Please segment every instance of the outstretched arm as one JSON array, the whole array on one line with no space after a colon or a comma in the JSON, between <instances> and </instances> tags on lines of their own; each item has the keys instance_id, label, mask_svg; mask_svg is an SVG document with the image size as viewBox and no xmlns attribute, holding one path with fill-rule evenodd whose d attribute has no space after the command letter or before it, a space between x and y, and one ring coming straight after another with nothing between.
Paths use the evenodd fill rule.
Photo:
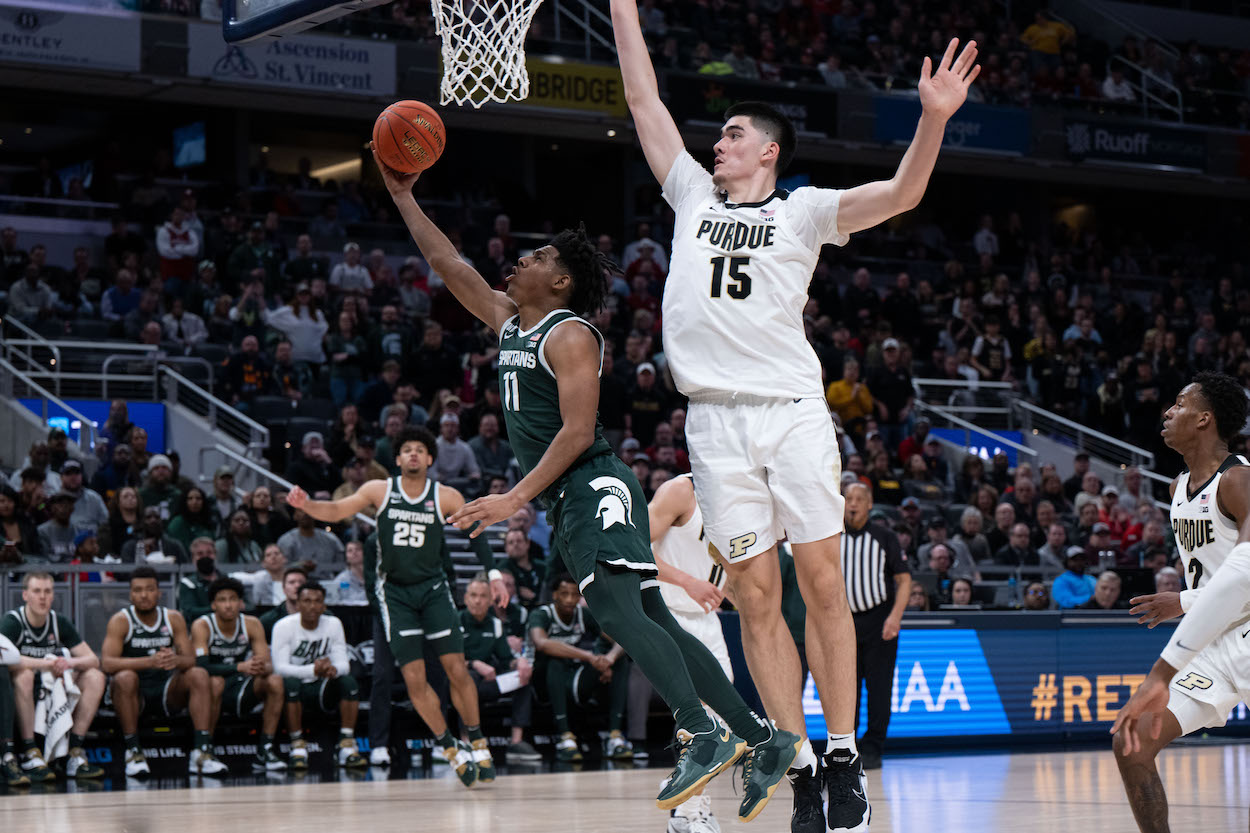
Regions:
<instances>
[{"instance_id":1,"label":"outstretched arm","mask_svg":"<svg viewBox=\"0 0 1250 833\"><path fill-rule=\"evenodd\" d=\"M545 353L557 383L562 426L537 464L520 482L504 495L489 495L470 502L447 519L459 529L470 529L476 522L481 524L470 533L470 537L477 537L490 525L509 517L540 494L568 469L594 441L599 389L600 348L597 340L586 326L575 325L558 327L545 338Z\"/></svg>"},{"instance_id":2,"label":"outstretched arm","mask_svg":"<svg viewBox=\"0 0 1250 833\"><path fill-rule=\"evenodd\" d=\"M919 85L922 114L913 140L891 180L872 182L846 190L840 198L838 210L838 230L845 235L873 227L918 205L926 189L942 143L947 122L963 103L970 85L981 70L975 62L977 50L975 41L970 41L956 59L957 39L952 39L935 72L929 57L924 59Z\"/></svg>"},{"instance_id":3,"label":"outstretched arm","mask_svg":"<svg viewBox=\"0 0 1250 833\"><path fill-rule=\"evenodd\" d=\"M390 169L381 162L375 149L374 157L385 184L414 240L430 266L444 281L449 290L468 311L496 331L517 311L514 303L503 293L492 289L476 270L464 262L454 245L421 210L412 194L412 188L420 173L400 174Z\"/></svg>"},{"instance_id":4,"label":"outstretched arm","mask_svg":"<svg viewBox=\"0 0 1250 833\"><path fill-rule=\"evenodd\" d=\"M647 162L658 182L664 184L675 160L685 147L673 118L660 99L656 77L642 32L636 0L610 0L611 14L617 52L624 83L625 95Z\"/></svg>"},{"instance_id":5,"label":"outstretched arm","mask_svg":"<svg viewBox=\"0 0 1250 833\"><path fill-rule=\"evenodd\" d=\"M315 519L330 523L336 522L349 518L371 506L381 509L388 483L383 480L372 480L364 484L352 495L337 501L312 500L302 488L295 486L286 497L287 504L293 508L302 510Z\"/></svg>"},{"instance_id":6,"label":"outstretched arm","mask_svg":"<svg viewBox=\"0 0 1250 833\"><path fill-rule=\"evenodd\" d=\"M695 499L693 486L689 478L679 477L668 481L659 488L648 506L651 540L652 544L661 539L673 526L689 522L695 506ZM659 580L682 588L706 612L717 609L725 594L711 582L689 574L655 555Z\"/></svg>"}]
</instances>

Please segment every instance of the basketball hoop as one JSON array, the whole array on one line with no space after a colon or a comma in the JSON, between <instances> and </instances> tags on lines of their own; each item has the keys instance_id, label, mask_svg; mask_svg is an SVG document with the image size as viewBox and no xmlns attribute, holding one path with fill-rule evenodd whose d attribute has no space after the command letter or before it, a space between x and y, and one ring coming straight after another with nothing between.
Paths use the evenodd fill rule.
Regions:
<instances>
[{"instance_id":1,"label":"basketball hoop","mask_svg":"<svg viewBox=\"0 0 1250 833\"><path fill-rule=\"evenodd\" d=\"M431 0L442 45L443 75L439 91L442 105L467 103L476 108L489 101L506 102L510 100L520 101L528 97L529 81L525 63L524 41L533 17L542 0Z\"/></svg>"}]
</instances>

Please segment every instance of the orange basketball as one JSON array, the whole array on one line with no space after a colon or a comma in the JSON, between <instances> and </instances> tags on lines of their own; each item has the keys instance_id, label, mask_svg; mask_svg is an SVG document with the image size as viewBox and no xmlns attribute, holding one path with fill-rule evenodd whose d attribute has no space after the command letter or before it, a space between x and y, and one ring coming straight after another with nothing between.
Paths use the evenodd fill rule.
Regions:
<instances>
[{"instance_id":1,"label":"orange basketball","mask_svg":"<svg viewBox=\"0 0 1250 833\"><path fill-rule=\"evenodd\" d=\"M383 163L390 168L401 173L413 173L426 170L436 162L443 152L445 144L445 127L439 115L429 106L419 101L405 100L390 105L378 116L373 129L373 145Z\"/></svg>"}]
</instances>

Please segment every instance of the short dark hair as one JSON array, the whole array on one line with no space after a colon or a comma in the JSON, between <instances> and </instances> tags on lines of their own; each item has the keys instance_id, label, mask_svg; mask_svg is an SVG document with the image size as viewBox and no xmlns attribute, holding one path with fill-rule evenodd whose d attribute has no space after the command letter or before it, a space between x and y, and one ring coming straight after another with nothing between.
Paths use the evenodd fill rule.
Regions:
<instances>
[{"instance_id":1,"label":"short dark hair","mask_svg":"<svg viewBox=\"0 0 1250 833\"><path fill-rule=\"evenodd\" d=\"M551 579L550 588L554 593L563 583L569 583L577 587L577 582L572 575L566 572L560 572Z\"/></svg>"},{"instance_id":2,"label":"short dark hair","mask_svg":"<svg viewBox=\"0 0 1250 833\"><path fill-rule=\"evenodd\" d=\"M738 116L745 116L749 118L752 125L779 145L779 151L775 171L778 176L786 170L794 156L797 144L797 135L792 121L783 113L772 105L759 101L744 101L733 105L725 111L725 120Z\"/></svg>"},{"instance_id":3,"label":"short dark hair","mask_svg":"<svg viewBox=\"0 0 1250 833\"><path fill-rule=\"evenodd\" d=\"M1226 442L1230 442L1240 434L1247 420L1247 414L1250 409L1245 390L1235 378L1226 374L1209 371L1203 371L1194 376L1193 383L1201 388L1201 394L1214 414L1217 432L1220 438Z\"/></svg>"},{"instance_id":4,"label":"short dark hair","mask_svg":"<svg viewBox=\"0 0 1250 833\"><path fill-rule=\"evenodd\" d=\"M130 574L127 582L131 584L136 580L143 579L151 579L159 583L158 574L151 566L137 566Z\"/></svg>"},{"instance_id":5,"label":"short dark hair","mask_svg":"<svg viewBox=\"0 0 1250 833\"><path fill-rule=\"evenodd\" d=\"M621 267L601 252L587 234L584 223L579 223L577 229L565 229L555 236L549 244L556 249L558 264L569 272L573 285L568 302L570 309L579 314L596 314L605 304L607 275L623 275Z\"/></svg>"},{"instance_id":6,"label":"short dark hair","mask_svg":"<svg viewBox=\"0 0 1250 833\"><path fill-rule=\"evenodd\" d=\"M283 573L283 580L292 573L297 573L304 576L307 581L308 577L308 571L303 566L297 565L293 565L286 568Z\"/></svg>"},{"instance_id":7,"label":"short dark hair","mask_svg":"<svg viewBox=\"0 0 1250 833\"><path fill-rule=\"evenodd\" d=\"M413 442L418 442L424 445L431 458L431 462L437 459L437 441L433 434L425 428L413 426L408 426L401 430L392 448L398 456L406 443Z\"/></svg>"},{"instance_id":8,"label":"short dark hair","mask_svg":"<svg viewBox=\"0 0 1250 833\"><path fill-rule=\"evenodd\" d=\"M305 592L320 592L324 598L326 594L325 587L319 582L315 580L309 580L302 585L296 596L301 595Z\"/></svg>"},{"instance_id":9,"label":"short dark hair","mask_svg":"<svg viewBox=\"0 0 1250 833\"><path fill-rule=\"evenodd\" d=\"M227 591L232 591L241 599L245 599L245 591L244 586L240 580L227 576L216 578L210 585L207 592L210 602L215 601L216 597L220 592Z\"/></svg>"}]
</instances>

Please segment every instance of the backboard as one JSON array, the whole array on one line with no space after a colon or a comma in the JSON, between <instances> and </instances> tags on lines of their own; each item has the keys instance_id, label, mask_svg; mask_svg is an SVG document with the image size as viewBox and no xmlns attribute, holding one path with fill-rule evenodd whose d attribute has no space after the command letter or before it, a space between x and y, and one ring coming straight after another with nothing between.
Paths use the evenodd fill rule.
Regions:
<instances>
[{"instance_id":1,"label":"backboard","mask_svg":"<svg viewBox=\"0 0 1250 833\"><path fill-rule=\"evenodd\" d=\"M227 42L238 43L296 33L351 13L391 1L389 0L269 0L221 0L223 35Z\"/></svg>"}]
</instances>

